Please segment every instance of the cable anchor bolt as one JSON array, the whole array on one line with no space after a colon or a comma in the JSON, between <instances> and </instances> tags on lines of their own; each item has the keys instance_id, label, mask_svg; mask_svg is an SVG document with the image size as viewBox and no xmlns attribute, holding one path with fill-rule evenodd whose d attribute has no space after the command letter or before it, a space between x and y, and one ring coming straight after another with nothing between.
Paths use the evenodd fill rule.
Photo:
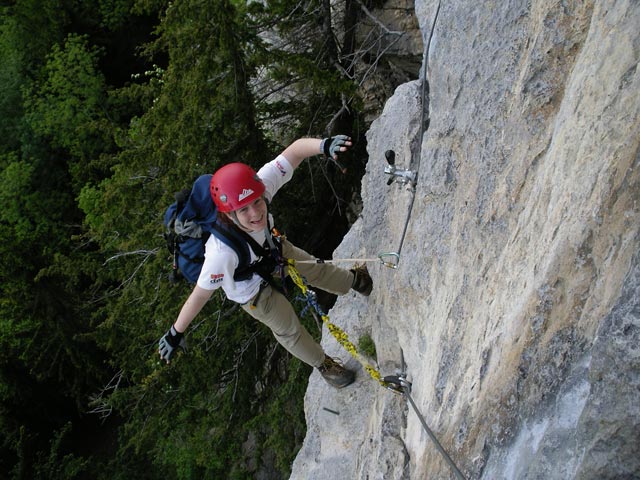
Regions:
<instances>
[{"instance_id":1,"label":"cable anchor bolt","mask_svg":"<svg viewBox=\"0 0 640 480\"><path fill-rule=\"evenodd\" d=\"M402 185L409 185L410 189L414 189L416 184L417 176L417 172L406 169L400 169L395 166L395 153L392 149L385 152L385 157L388 163L383 172L391 177L387 180L387 185L391 185L394 181Z\"/></svg>"},{"instance_id":2,"label":"cable anchor bolt","mask_svg":"<svg viewBox=\"0 0 640 480\"><path fill-rule=\"evenodd\" d=\"M397 375L384 376L383 380L386 388L397 394L401 394L410 393L412 384L407 379L405 374L401 374Z\"/></svg>"}]
</instances>

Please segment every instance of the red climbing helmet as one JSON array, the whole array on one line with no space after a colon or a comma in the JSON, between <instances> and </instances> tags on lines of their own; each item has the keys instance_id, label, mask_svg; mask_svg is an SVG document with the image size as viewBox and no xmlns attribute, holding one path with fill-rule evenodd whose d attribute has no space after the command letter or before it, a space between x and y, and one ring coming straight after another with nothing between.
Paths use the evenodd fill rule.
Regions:
<instances>
[{"instance_id":1,"label":"red climbing helmet","mask_svg":"<svg viewBox=\"0 0 640 480\"><path fill-rule=\"evenodd\" d=\"M220 168L212 177L210 185L210 190L211 196L218 210L222 212L230 212L241 208L262 196L265 191L265 186L251 167L242 163L231 163Z\"/></svg>"}]
</instances>

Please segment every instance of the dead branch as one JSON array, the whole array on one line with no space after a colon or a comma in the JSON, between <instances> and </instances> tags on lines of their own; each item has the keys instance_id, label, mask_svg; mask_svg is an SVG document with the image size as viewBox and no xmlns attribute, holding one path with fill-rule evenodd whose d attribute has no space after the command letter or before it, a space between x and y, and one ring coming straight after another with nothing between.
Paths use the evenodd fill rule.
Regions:
<instances>
[{"instance_id":1,"label":"dead branch","mask_svg":"<svg viewBox=\"0 0 640 480\"><path fill-rule=\"evenodd\" d=\"M113 411L113 407L107 402L106 397L107 397L118 389L124 375L124 371L120 369L112 378L105 387L102 388L98 394L91 396L89 404L96 406L88 413L99 415L100 419L103 420L110 416Z\"/></svg>"},{"instance_id":2,"label":"dead branch","mask_svg":"<svg viewBox=\"0 0 640 480\"><path fill-rule=\"evenodd\" d=\"M103 264L103 266L110 262L127 256L136 255L145 255L146 257L157 254L160 248L156 248L152 250L138 250L126 252L122 252L112 256L107 259Z\"/></svg>"}]
</instances>

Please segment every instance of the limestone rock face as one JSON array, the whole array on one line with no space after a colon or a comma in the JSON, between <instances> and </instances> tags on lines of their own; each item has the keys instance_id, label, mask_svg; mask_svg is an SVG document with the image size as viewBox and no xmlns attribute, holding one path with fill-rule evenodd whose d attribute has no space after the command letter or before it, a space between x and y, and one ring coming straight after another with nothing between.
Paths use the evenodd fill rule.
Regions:
<instances>
[{"instance_id":1,"label":"limestone rock face","mask_svg":"<svg viewBox=\"0 0 640 480\"><path fill-rule=\"evenodd\" d=\"M334 255L338 258L374 257L383 252L401 252L397 270L374 261L368 265L376 286L368 299L354 294L341 297L329 314L354 340L367 333L376 343L378 368L384 375L397 374L403 357L418 410L465 476L474 479L539 479L640 478L640 70L640 2L628 0L468 2L453 0L441 3L428 59L428 128L422 136L422 84L419 80L399 86L367 133L369 160L362 186L363 212ZM314 371L305 397L308 434L293 466L292 479L454 479L405 397L383 389L324 329L323 345L329 354L340 356L359 372L356 384L340 391L330 389ZM398 168L420 168L411 212L412 193L402 184L386 185L384 151L394 149ZM431 32L437 1L422 0L415 7L425 41ZM405 241L399 244L408 219Z\"/></svg>"}]
</instances>

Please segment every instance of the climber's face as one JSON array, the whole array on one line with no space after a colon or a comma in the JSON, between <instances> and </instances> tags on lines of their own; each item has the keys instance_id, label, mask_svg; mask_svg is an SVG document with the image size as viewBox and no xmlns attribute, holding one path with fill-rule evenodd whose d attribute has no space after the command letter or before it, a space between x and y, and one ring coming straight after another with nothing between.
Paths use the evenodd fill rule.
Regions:
<instances>
[{"instance_id":1,"label":"climber's face","mask_svg":"<svg viewBox=\"0 0 640 480\"><path fill-rule=\"evenodd\" d=\"M259 197L252 202L235 211L231 212L231 216L235 219L238 225L246 231L259 231L264 230L267 226L268 214L267 209L267 205L263 197Z\"/></svg>"}]
</instances>

